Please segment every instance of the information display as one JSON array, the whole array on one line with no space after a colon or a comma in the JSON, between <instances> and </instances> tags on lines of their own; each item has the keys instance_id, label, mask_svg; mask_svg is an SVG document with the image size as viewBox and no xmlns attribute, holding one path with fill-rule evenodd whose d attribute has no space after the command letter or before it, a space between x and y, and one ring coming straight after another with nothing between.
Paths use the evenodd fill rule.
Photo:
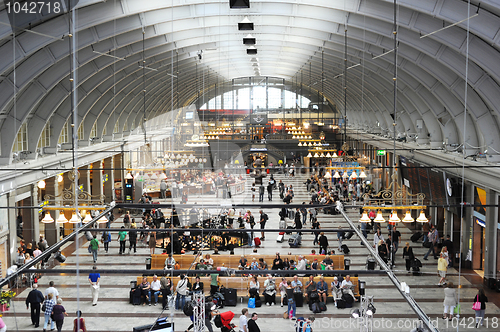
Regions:
<instances>
[{"instance_id":1,"label":"information display","mask_svg":"<svg viewBox=\"0 0 500 332\"><path fill-rule=\"evenodd\" d=\"M446 204L447 202L446 196L445 181L445 172L433 169L429 169L428 173L429 177L430 189L432 201L437 204Z\"/></svg>"}]
</instances>

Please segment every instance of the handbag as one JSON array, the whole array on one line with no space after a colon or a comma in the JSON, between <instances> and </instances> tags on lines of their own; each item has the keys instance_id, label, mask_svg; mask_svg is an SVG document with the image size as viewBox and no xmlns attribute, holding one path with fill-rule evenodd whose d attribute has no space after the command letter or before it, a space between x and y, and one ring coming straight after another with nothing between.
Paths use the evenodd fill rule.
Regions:
<instances>
[{"instance_id":1,"label":"handbag","mask_svg":"<svg viewBox=\"0 0 500 332\"><path fill-rule=\"evenodd\" d=\"M44 301L41 308L41 311L44 312L46 311L46 301Z\"/></svg>"},{"instance_id":2,"label":"handbag","mask_svg":"<svg viewBox=\"0 0 500 332\"><path fill-rule=\"evenodd\" d=\"M256 300L255 298L249 298L248 303L248 308L255 308L255 304Z\"/></svg>"},{"instance_id":3,"label":"handbag","mask_svg":"<svg viewBox=\"0 0 500 332\"><path fill-rule=\"evenodd\" d=\"M457 306L455 306L453 313L457 315L458 315L460 314L461 306L459 303Z\"/></svg>"},{"instance_id":4,"label":"handbag","mask_svg":"<svg viewBox=\"0 0 500 332\"><path fill-rule=\"evenodd\" d=\"M478 311L476 310L481 310L481 302L477 301L473 304L472 309Z\"/></svg>"}]
</instances>

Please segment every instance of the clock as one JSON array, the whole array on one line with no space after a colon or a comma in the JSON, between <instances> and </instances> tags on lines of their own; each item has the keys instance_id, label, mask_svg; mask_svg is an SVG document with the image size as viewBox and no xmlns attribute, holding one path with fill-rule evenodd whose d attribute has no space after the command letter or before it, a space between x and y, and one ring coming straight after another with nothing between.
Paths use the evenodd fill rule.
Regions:
<instances>
[{"instance_id":1,"label":"clock","mask_svg":"<svg viewBox=\"0 0 500 332\"><path fill-rule=\"evenodd\" d=\"M449 197L450 195L450 198L453 194L453 189L452 182L449 177L448 179L447 177L446 182L446 191Z\"/></svg>"}]
</instances>

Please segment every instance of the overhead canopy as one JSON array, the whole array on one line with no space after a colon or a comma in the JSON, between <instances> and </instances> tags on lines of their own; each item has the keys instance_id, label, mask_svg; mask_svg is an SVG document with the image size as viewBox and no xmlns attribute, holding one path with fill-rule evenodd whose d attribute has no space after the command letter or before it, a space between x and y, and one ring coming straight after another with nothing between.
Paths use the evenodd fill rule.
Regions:
<instances>
[{"instance_id":1,"label":"overhead canopy","mask_svg":"<svg viewBox=\"0 0 500 332\"><path fill-rule=\"evenodd\" d=\"M287 0L250 0L250 9L229 9L229 0L120 0L80 0L76 7L76 41L78 68L76 75L79 123L83 122L83 140L88 140L94 126L98 136L126 133L143 122L143 83L147 90L146 115L148 119L193 102L199 94L209 90L216 84L238 77L265 76L284 78L291 82L299 81L318 90L323 76L322 88L326 97L334 102L341 113L347 108L348 123L361 129L391 134L393 107L393 2L377 0L358 1L312 0L306 2ZM436 145L466 142L467 148L489 148L489 154L500 150L499 109L500 105L499 68L499 23L500 5L489 3L478 8L474 0L469 11L466 0L431 0L421 1L397 0L398 33L397 128L398 133L418 134L421 142ZM14 39L5 8L0 12L0 114L1 164L10 163L16 134L23 123L27 124L27 150L34 154L46 123L50 123L50 146L56 147L60 133L71 114L70 49L70 14L37 15L31 22L31 32L16 29ZM244 45L243 40L250 31L238 31L238 24L246 18L255 25L251 34L256 40L256 45ZM359 64L347 71L347 106L343 97L345 33L347 28L347 67ZM247 55L249 46L257 48L257 55ZM461 21L456 25L430 35L425 35ZM467 44L467 25L471 32ZM463 116L467 100L467 117ZM26 28L29 22L18 22ZM146 68L141 68L144 55ZM465 96L466 77L469 85Z\"/></svg>"}]
</instances>

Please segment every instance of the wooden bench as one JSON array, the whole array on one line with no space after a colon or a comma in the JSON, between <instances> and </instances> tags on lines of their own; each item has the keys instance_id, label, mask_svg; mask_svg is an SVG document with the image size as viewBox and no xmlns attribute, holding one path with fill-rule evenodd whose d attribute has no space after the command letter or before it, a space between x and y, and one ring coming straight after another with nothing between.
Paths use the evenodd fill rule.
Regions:
<instances>
[{"instance_id":1,"label":"wooden bench","mask_svg":"<svg viewBox=\"0 0 500 332\"><path fill-rule=\"evenodd\" d=\"M237 269L239 265L240 255L210 255L214 262L213 267L219 267L223 266L228 268ZM180 269L194 269L193 263L196 257L195 255L186 254L178 255L177 254L172 256L180 265ZM152 256L151 267L153 269L163 269L166 260L168 256L164 255L156 254ZM269 269L271 269L275 255L257 255L249 254L244 256L248 261L249 265L254 257L258 260L259 258L263 258L268 265ZM330 255L335 269L340 270L344 270L344 255ZM311 264L317 258L319 263L325 259L325 255L304 255L304 258L308 260ZM298 261L298 255L281 255L282 259L288 258L290 260Z\"/></svg>"},{"instance_id":2,"label":"wooden bench","mask_svg":"<svg viewBox=\"0 0 500 332\"><path fill-rule=\"evenodd\" d=\"M228 288L236 289L237 293L237 296L247 298L249 294L248 293L250 278L242 276L225 277L221 276L219 279L219 285ZM210 277L201 276L200 279L204 284L204 294L209 296L210 290ZM359 286L358 277L349 277L354 287L353 292L356 297L360 297L359 290ZM334 277L323 277L328 286L328 297L332 298L331 284L333 281ZM267 277L259 277L257 278L260 288L258 293L262 295L265 289L264 287L264 283ZM276 297L280 298L280 293L278 288L281 281L281 277L274 277L277 290ZM174 290L181 277L169 277L172 281ZM309 279L308 277L300 277L298 278L302 283L304 288ZM191 284L194 284L196 277L188 277ZM143 277L137 277L137 285L141 284ZM152 282L153 278L152 276L146 277L148 282ZM321 277L317 276L313 280L318 283ZM294 279L291 277L287 277L288 282L290 282ZM161 279L161 276L157 277Z\"/></svg>"}]
</instances>

